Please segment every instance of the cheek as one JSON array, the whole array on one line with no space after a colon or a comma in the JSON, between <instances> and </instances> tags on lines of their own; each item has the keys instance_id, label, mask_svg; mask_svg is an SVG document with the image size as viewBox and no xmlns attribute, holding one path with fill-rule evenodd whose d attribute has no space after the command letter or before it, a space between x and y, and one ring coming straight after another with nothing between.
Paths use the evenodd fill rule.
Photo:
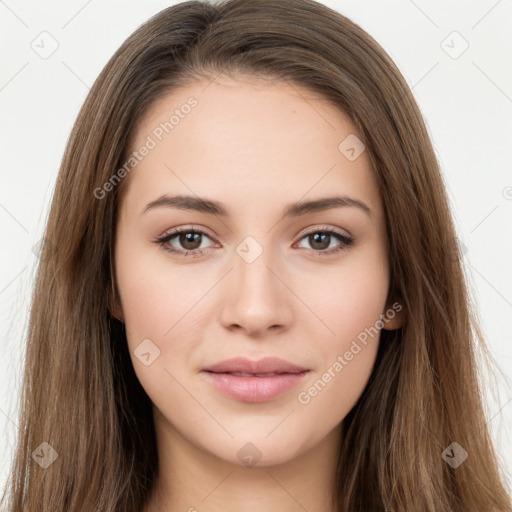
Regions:
<instances>
[{"instance_id":1,"label":"cheek","mask_svg":"<svg viewBox=\"0 0 512 512\"><path fill-rule=\"evenodd\" d=\"M164 268L161 261L166 259L158 256L158 251L139 242L126 230L121 233L116 246L116 272L126 331L128 347L134 370L141 384L153 401L157 400L161 393L168 393L174 381L165 371L166 369L174 373L172 362L181 367L187 351L191 349L190 340L181 335L188 326L193 325L195 310L193 306L197 300L180 270L169 272L169 268Z\"/></svg>"},{"instance_id":2,"label":"cheek","mask_svg":"<svg viewBox=\"0 0 512 512\"><path fill-rule=\"evenodd\" d=\"M188 323L194 315L194 305L207 289L207 283L202 284L197 275L186 270L187 266L171 268L163 253L163 249L143 247L141 243L126 236L120 238L116 250L116 261L117 277L125 323L130 334L129 341L133 344L145 338L155 339L158 344L173 335L174 326L179 326L185 316Z\"/></svg>"},{"instance_id":3,"label":"cheek","mask_svg":"<svg viewBox=\"0 0 512 512\"><path fill-rule=\"evenodd\" d=\"M116 268L119 292L121 297L128 347L134 370L140 383L155 404L165 404L170 396L180 397L183 391L177 382L182 382L190 351L195 350L197 340L201 339L197 332L201 329L198 316L201 310L197 303L211 285L194 280L198 277L177 267L169 271L169 266L158 252L147 248L138 249L136 241L132 241L127 237L119 239L116 251Z\"/></svg>"},{"instance_id":4,"label":"cheek","mask_svg":"<svg viewBox=\"0 0 512 512\"><path fill-rule=\"evenodd\" d=\"M323 337L329 347L344 351L346 344L350 345L350 341L372 326L380 319L380 315L384 313L389 285L389 276L385 252L376 250L351 255L338 266L329 267L323 270L321 275L309 276L306 282L302 282L302 292L309 307L323 322L325 327L322 331L326 333ZM328 342L330 336L332 343Z\"/></svg>"},{"instance_id":5,"label":"cheek","mask_svg":"<svg viewBox=\"0 0 512 512\"><path fill-rule=\"evenodd\" d=\"M298 390L296 398L301 417L309 424L309 428L313 429L320 422L324 431L328 431L337 426L344 419L354 406L364 391L371 373L377 352L378 340L378 335L372 345L364 346L357 341L348 345L346 350L332 356L323 371L316 374L305 386Z\"/></svg>"},{"instance_id":6,"label":"cheek","mask_svg":"<svg viewBox=\"0 0 512 512\"><path fill-rule=\"evenodd\" d=\"M297 391L296 400L306 418L322 421L325 428L334 428L350 411L361 395L368 382L375 362L380 340L379 318L381 301L371 300L358 301L347 302L346 307L341 309L337 308L328 319L331 329L335 332L335 336L324 336L317 340L316 353L321 355L322 364L318 365L310 379Z\"/></svg>"},{"instance_id":7,"label":"cheek","mask_svg":"<svg viewBox=\"0 0 512 512\"><path fill-rule=\"evenodd\" d=\"M370 377L377 353L382 325L381 316L385 311L389 280L385 256L377 251L372 255L362 259L356 264L330 270L331 274L328 279L316 279L316 287L311 287L306 301L323 323L316 322L323 334L316 337L316 344L311 348L321 354L322 363L310 380L297 393L298 403L308 411L308 417L331 417L332 426L345 417L361 395Z\"/></svg>"}]
</instances>

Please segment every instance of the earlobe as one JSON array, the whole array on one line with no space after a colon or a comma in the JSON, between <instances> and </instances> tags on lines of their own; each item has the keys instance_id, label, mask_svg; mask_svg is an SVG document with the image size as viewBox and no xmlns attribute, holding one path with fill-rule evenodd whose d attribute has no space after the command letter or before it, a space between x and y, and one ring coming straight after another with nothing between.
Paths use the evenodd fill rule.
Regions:
<instances>
[{"instance_id":1,"label":"earlobe","mask_svg":"<svg viewBox=\"0 0 512 512\"><path fill-rule=\"evenodd\" d=\"M402 304L396 301L392 306L388 306L383 314L384 329L389 330L395 330L402 327L404 324L406 316L406 311Z\"/></svg>"},{"instance_id":2,"label":"earlobe","mask_svg":"<svg viewBox=\"0 0 512 512\"><path fill-rule=\"evenodd\" d=\"M120 321L124 323L124 317L122 311L119 307L115 307L113 308L109 308L111 316L112 316Z\"/></svg>"}]
</instances>

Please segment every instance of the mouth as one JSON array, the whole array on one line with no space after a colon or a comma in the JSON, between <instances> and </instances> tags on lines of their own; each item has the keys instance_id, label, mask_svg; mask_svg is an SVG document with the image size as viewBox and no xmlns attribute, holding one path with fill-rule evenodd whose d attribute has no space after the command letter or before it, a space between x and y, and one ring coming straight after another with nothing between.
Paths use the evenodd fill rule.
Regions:
<instances>
[{"instance_id":1,"label":"mouth","mask_svg":"<svg viewBox=\"0 0 512 512\"><path fill-rule=\"evenodd\" d=\"M291 373L284 372L280 373L276 372L262 373L232 372L214 372L205 370L202 373L210 384L219 392L225 396L238 401L251 403L266 402L273 400L279 397L294 388L310 374L310 370L304 370L299 372Z\"/></svg>"},{"instance_id":2,"label":"mouth","mask_svg":"<svg viewBox=\"0 0 512 512\"><path fill-rule=\"evenodd\" d=\"M266 357L256 361L250 359L245 357L234 357L203 368L203 371L207 371L215 373L237 374L240 376L268 376L274 374L296 374L308 370L306 368L277 357Z\"/></svg>"},{"instance_id":3,"label":"mouth","mask_svg":"<svg viewBox=\"0 0 512 512\"><path fill-rule=\"evenodd\" d=\"M292 375L296 373L287 372L283 372L261 373L255 373L233 372L211 372L210 370L210 373L214 373L228 375L232 375L242 377L260 377L258 378L273 377L279 375ZM302 372L296 372L298 373L296 374L300 373Z\"/></svg>"}]
</instances>

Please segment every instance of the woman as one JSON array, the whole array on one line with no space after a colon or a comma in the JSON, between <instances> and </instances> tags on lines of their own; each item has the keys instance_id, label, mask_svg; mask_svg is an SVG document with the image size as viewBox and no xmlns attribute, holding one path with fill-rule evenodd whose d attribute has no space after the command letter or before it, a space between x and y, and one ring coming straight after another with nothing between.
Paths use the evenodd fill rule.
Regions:
<instances>
[{"instance_id":1,"label":"woman","mask_svg":"<svg viewBox=\"0 0 512 512\"><path fill-rule=\"evenodd\" d=\"M400 72L378 44L351 20L313 1L230 0L216 4L187 2L165 9L139 28L113 56L92 88L77 119L63 159L48 222L30 320L19 438L7 510L126 511L208 510L457 511L511 511L483 413L473 345L484 342L472 316L444 185L421 114Z\"/></svg>"}]
</instances>

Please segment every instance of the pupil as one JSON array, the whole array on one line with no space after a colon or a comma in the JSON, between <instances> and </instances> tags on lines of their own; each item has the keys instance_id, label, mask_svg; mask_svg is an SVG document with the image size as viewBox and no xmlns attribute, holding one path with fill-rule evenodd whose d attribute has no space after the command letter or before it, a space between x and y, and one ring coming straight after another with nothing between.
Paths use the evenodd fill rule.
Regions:
<instances>
[{"instance_id":1,"label":"pupil","mask_svg":"<svg viewBox=\"0 0 512 512\"><path fill-rule=\"evenodd\" d=\"M183 246L184 247L188 249L192 249L192 250L197 248L200 246L195 246L193 245L197 243L197 239L201 236L200 235L199 233L184 233L186 234L181 234L180 241L180 242ZM189 245L191 244L192 246Z\"/></svg>"},{"instance_id":2,"label":"pupil","mask_svg":"<svg viewBox=\"0 0 512 512\"><path fill-rule=\"evenodd\" d=\"M310 242L313 248L315 243L319 243L321 245L316 247L316 248L320 249L324 249L328 248L330 235L328 234L320 233L316 233L310 236L310 241ZM324 240L318 242L319 238ZM314 240L312 244L311 240Z\"/></svg>"}]
</instances>

